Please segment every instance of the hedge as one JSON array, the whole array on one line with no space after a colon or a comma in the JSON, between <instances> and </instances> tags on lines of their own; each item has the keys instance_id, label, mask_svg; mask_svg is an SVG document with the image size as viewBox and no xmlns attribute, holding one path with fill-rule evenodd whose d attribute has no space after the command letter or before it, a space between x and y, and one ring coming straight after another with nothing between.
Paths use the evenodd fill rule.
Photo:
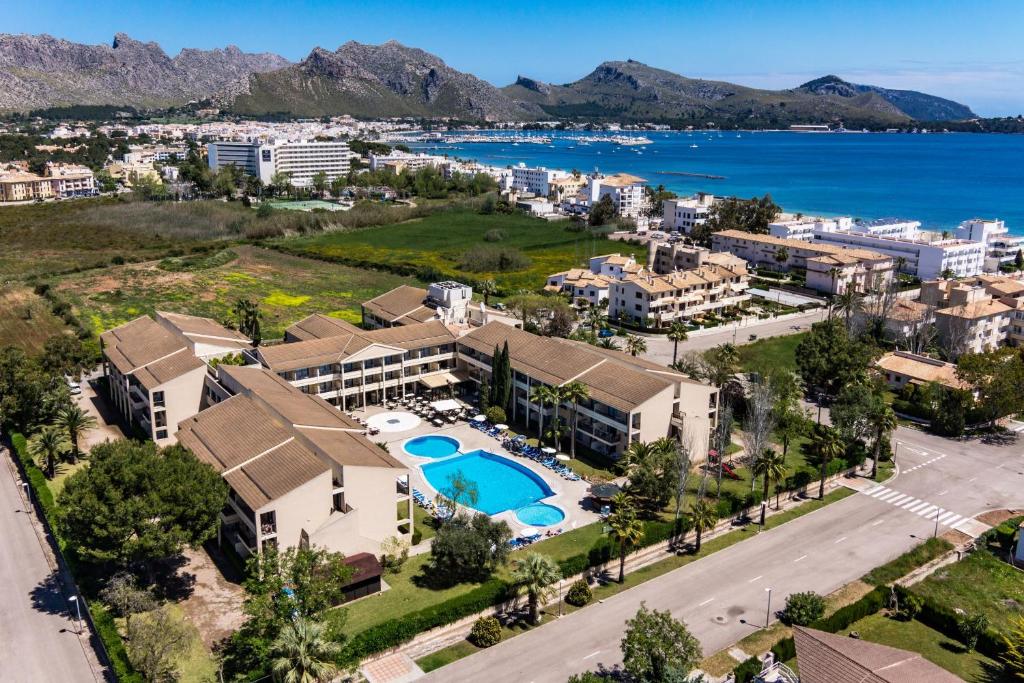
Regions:
<instances>
[{"instance_id":1,"label":"hedge","mask_svg":"<svg viewBox=\"0 0 1024 683\"><path fill-rule=\"evenodd\" d=\"M904 600L909 595L913 595L923 601L922 609L915 618L922 623L959 642L962 638L959 628L959 622L961 617L951 610L922 597L911 590L901 586L894 586L900 600ZM1003 642L999 633L992 629L987 629L978 639L976 650L981 653L993 659L1000 660L1006 650Z\"/></svg>"},{"instance_id":2,"label":"hedge","mask_svg":"<svg viewBox=\"0 0 1024 683\"><path fill-rule=\"evenodd\" d=\"M944 539L938 538L929 538L929 539L884 565L877 567L862 577L862 581L875 586L879 586L891 583L905 576L912 571L943 555L953 549L953 545Z\"/></svg>"},{"instance_id":3,"label":"hedge","mask_svg":"<svg viewBox=\"0 0 1024 683\"><path fill-rule=\"evenodd\" d=\"M734 668L733 673L736 683L749 683L761 672L763 665L761 661L758 657L751 657Z\"/></svg>"},{"instance_id":4,"label":"hedge","mask_svg":"<svg viewBox=\"0 0 1024 683\"><path fill-rule=\"evenodd\" d=\"M17 431L10 434L11 443L31 488L34 497L60 550L65 553L65 559L73 574L75 567L74 560L66 554L66 544L60 535L56 525L56 507L53 496L42 471L28 454L26 437ZM102 642L108 659L118 681L126 683L142 683L142 677L131 666L123 642L112 617L103 605L90 601L88 610L98 636Z\"/></svg>"}]
</instances>

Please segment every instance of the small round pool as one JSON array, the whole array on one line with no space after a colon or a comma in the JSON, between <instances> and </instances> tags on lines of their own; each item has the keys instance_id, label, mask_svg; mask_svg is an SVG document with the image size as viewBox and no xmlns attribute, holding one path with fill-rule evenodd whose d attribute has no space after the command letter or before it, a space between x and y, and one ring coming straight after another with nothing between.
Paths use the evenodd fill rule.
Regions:
<instances>
[{"instance_id":1,"label":"small round pool","mask_svg":"<svg viewBox=\"0 0 1024 683\"><path fill-rule=\"evenodd\" d=\"M562 521L565 517L564 512L558 507L542 503L533 503L517 510L516 516L520 522L533 526L548 526L556 524Z\"/></svg>"},{"instance_id":2,"label":"small round pool","mask_svg":"<svg viewBox=\"0 0 1024 683\"><path fill-rule=\"evenodd\" d=\"M450 456L456 453L460 446L460 442L454 438L438 435L428 435L414 438L406 442L403 447L408 454L419 457L436 459Z\"/></svg>"}]
</instances>

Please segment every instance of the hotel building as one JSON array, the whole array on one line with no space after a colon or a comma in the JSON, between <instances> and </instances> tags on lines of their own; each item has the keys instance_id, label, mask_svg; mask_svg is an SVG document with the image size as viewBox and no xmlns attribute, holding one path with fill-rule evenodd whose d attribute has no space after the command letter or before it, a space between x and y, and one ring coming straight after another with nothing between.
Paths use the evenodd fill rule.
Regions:
<instances>
[{"instance_id":1,"label":"hotel building","mask_svg":"<svg viewBox=\"0 0 1024 683\"><path fill-rule=\"evenodd\" d=\"M622 216L635 218L648 207L645 188L646 180L629 174L621 173L607 176L591 176L582 191L586 204L592 208L605 196L609 196L617 213Z\"/></svg>"},{"instance_id":2,"label":"hotel building","mask_svg":"<svg viewBox=\"0 0 1024 683\"><path fill-rule=\"evenodd\" d=\"M609 311L609 318L632 320L635 324L660 328L666 327L677 321L686 321L705 313L716 313L739 305L752 298L746 292L750 280L745 265L728 266L709 263L693 269L677 271L662 275L644 273L626 277L611 284Z\"/></svg>"},{"instance_id":3,"label":"hotel building","mask_svg":"<svg viewBox=\"0 0 1024 683\"><path fill-rule=\"evenodd\" d=\"M556 180L569 177L571 175L563 171L541 167L529 167L521 163L512 167L511 189L517 190L521 192L529 192L540 197L548 197L553 191L552 183Z\"/></svg>"},{"instance_id":4,"label":"hotel building","mask_svg":"<svg viewBox=\"0 0 1024 683\"><path fill-rule=\"evenodd\" d=\"M234 165L249 175L256 176L265 184L270 184L275 173L287 174L294 187L311 187L314 174L321 172L326 174L328 182L347 175L350 169L350 152L347 143L331 141L281 141L268 143L225 141L212 142L207 145L209 168L214 171L229 165Z\"/></svg>"},{"instance_id":5,"label":"hotel building","mask_svg":"<svg viewBox=\"0 0 1024 683\"><path fill-rule=\"evenodd\" d=\"M59 199L83 196L93 196L97 194L94 175L88 167L64 164L47 164L46 175L42 176L29 172L21 165L11 164L4 170L0 170L0 202L29 201L39 199Z\"/></svg>"},{"instance_id":6,"label":"hotel building","mask_svg":"<svg viewBox=\"0 0 1024 683\"><path fill-rule=\"evenodd\" d=\"M706 223L715 200L713 195L705 193L699 193L688 198L667 199L663 201L663 229L671 231L690 233L696 226Z\"/></svg>"},{"instance_id":7,"label":"hotel building","mask_svg":"<svg viewBox=\"0 0 1024 683\"><path fill-rule=\"evenodd\" d=\"M868 249L891 256L896 263L901 264L901 271L923 279L934 279L949 271L956 277L970 277L983 272L986 252L985 245L979 242L952 239L929 242L925 240L886 236L879 236L855 231L837 232L825 232L815 231L814 242L839 246Z\"/></svg>"}]
</instances>

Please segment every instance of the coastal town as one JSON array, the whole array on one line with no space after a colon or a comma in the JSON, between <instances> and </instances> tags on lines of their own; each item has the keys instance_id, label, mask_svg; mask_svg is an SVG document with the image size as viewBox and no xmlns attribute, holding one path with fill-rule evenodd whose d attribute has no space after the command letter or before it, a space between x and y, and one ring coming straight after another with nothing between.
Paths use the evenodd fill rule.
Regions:
<instances>
[{"instance_id":1,"label":"coastal town","mask_svg":"<svg viewBox=\"0 0 1024 683\"><path fill-rule=\"evenodd\" d=\"M1022 120L1002 85L986 95L965 79L927 80L882 50L877 27L859 33L889 67L839 70L846 48L806 34L814 71L783 61L797 49L783 41L753 61L778 73L723 80L657 67L658 54L633 40L634 56L603 55L610 32L581 17L565 51L538 31L544 7L515 18L502 8L460 13L458 29L434 7L391 9L396 41L307 44L335 19L356 35L379 8L328 4L287 18L260 2L250 8L281 31L282 54L203 47L209 21L251 47L264 31L243 42L220 7L193 7L187 30L160 9L177 55L121 32L99 46L48 35L15 11L18 34L0 34L0 564L1 680L97 683L432 683L801 683L1006 682L1024 678L1024 511L1018 478L1024 446L1024 220L1019 193ZM483 48L512 60L495 28L546 46L544 65L521 54L514 75ZM404 13L451 43L450 62L405 42ZM655 25L647 29L678 65L695 53ZM740 74L754 69L697 35L689 40ZM750 19L725 6L737 45L755 44ZM676 27L699 16L721 42L703 9L663 9ZM830 24L811 14L794 25L819 31ZM452 65L472 62L493 71L477 76ZM895 25L908 25L904 9L887 9ZM992 39L1002 30L978 13ZM914 58L940 58L917 44Z\"/></svg>"}]
</instances>

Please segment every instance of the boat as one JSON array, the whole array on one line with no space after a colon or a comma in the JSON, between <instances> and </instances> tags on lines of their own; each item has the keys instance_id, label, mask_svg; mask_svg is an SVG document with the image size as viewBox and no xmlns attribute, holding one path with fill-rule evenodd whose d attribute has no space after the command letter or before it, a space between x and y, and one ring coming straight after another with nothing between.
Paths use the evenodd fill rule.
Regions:
<instances>
[{"instance_id":1,"label":"boat","mask_svg":"<svg viewBox=\"0 0 1024 683\"><path fill-rule=\"evenodd\" d=\"M691 143L690 148L698 148L698 145L696 144L692 144Z\"/></svg>"}]
</instances>

